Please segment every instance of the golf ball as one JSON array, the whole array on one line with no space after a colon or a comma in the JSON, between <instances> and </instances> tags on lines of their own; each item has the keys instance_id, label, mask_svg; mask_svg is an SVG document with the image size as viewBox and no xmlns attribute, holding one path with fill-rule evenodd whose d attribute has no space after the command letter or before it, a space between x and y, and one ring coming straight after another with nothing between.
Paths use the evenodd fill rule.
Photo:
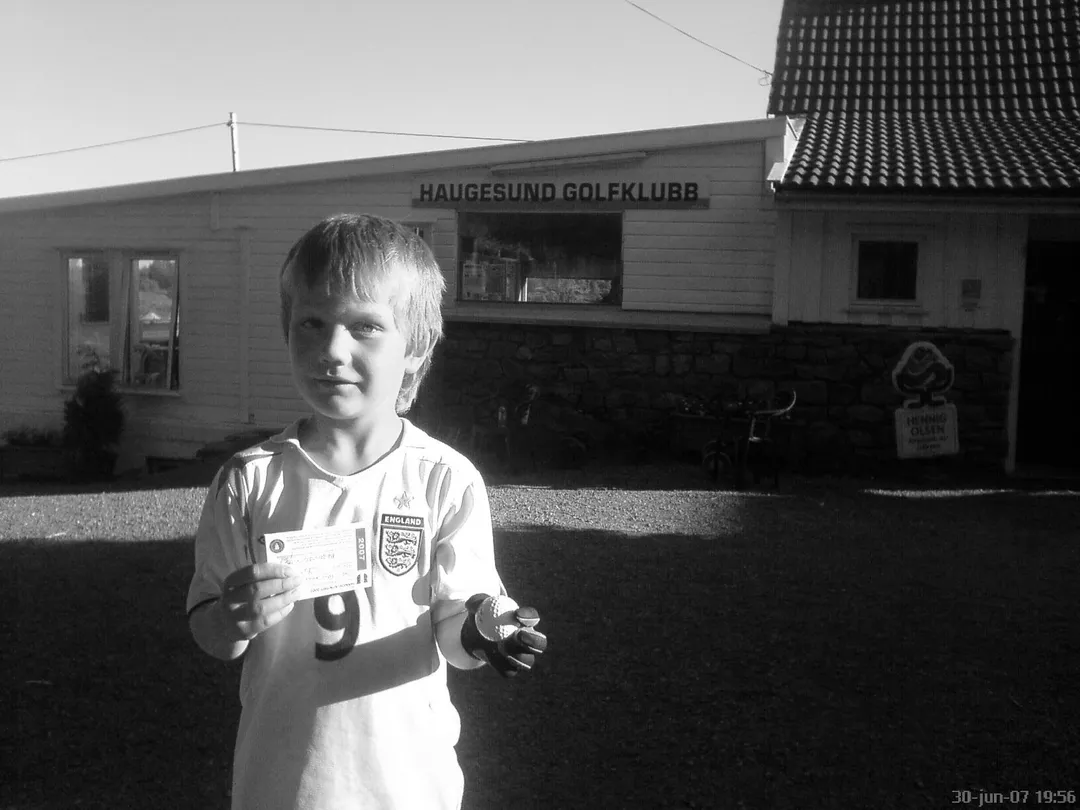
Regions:
<instances>
[{"instance_id":1,"label":"golf ball","mask_svg":"<svg viewBox=\"0 0 1080 810\"><path fill-rule=\"evenodd\" d=\"M520 628L516 618L515 613L519 606L514 600L507 596L501 596L489 597L481 604L476 616L476 624L479 631L487 640L497 642L507 639Z\"/></svg>"}]
</instances>

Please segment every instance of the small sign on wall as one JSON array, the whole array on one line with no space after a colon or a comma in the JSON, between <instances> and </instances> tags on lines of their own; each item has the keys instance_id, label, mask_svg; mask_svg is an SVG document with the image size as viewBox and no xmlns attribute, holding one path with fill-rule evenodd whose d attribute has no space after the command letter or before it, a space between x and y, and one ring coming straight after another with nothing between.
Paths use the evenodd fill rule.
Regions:
<instances>
[{"instance_id":1,"label":"small sign on wall","mask_svg":"<svg viewBox=\"0 0 1080 810\"><path fill-rule=\"evenodd\" d=\"M957 454L959 449L956 405L946 402L944 394L952 387L955 377L954 368L934 344L927 341L918 341L908 346L892 373L894 387L907 398L894 415L898 458L921 458Z\"/></svg>"},{"instance_id":2,"label":"small sign on wall","mask_svg":"<svg viewBox=\"0 0 1080 810\"><path fill-rule=\"evenodd\" d=\"M966 311L973 311L978 308L982 293L982 283L981 279L961 279L961 302L962 308Z\"/></svg>"}]
</instances>

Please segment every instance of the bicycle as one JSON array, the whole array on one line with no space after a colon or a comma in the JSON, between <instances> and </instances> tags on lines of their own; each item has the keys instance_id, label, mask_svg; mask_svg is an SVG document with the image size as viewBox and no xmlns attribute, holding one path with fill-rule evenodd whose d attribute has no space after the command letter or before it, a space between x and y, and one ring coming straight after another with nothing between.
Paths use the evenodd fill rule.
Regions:
<instances>
[{"instance_id":1,"label":"bicycle","mask_svg":"<svg viewBox=\"0 0 1080 810\"><path fill-rule=\"evenodd\" d=\"M778 393L771 402L724 400L716 408L719 421L719 435L705 444L702 449L702 467L718 486L722 476L729 478L735 488L741 487L751 466L751 456L764 456L771 469L774 487L779 489L780 455L777 450L773 422L789 422L797 397L794 391ZM756 466L753 470L755 487L760 484L761 471Z\"/></svg>"}]
</instances>

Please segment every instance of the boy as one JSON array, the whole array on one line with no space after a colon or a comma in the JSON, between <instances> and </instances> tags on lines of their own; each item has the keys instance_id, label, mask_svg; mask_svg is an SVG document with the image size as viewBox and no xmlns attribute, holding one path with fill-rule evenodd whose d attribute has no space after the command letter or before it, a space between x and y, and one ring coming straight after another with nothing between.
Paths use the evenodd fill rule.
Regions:
<instances>
[{"instance_id":1,"label":"boy","mask_svg":"<svg viewBox=\"0 0 1080 810\"><path fill-rule=\"evenodd\" d=\"M317 224L291 248L280 275L281 314L294 382L312 412L270 440L237 454L221 468L208 493L195 542L195 571L187 597L190 627L198 646L223 661L244 657L240 689L242 709L234 757L232 801L233 810L459 809L464 782L454 749L461 728L446 687L446 661L463 670L488 663L505 676L529 669L546 645L534 608L518 608L517 629L504 642L488 642L477 630L476 613L489 594L506 593L494 564L490 512L485 487L472 463L399 416L411 406L442 332L441 299L445 283L430 251L420 238L387 219L363 215L337 215ZM268 563L260 540L266 533L355 526L359 556L369 562L370 584L315 598L300 598L301 579L285 565Z\"/></svg>"}]
</instances>

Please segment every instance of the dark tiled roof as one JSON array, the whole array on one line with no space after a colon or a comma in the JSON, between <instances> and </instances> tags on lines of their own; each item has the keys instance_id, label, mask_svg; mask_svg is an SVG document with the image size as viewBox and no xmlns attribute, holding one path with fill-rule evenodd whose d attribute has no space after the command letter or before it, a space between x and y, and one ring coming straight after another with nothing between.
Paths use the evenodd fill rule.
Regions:
<instances>
[{"instance_id":1,"label":"dark tiled roof","mask_svg":"<svg viewBox=\"0 0 1080 810\"><path fill-rule=\"evenodd\" d=\"M852 192L983 193L989 192L1028 195L1080 195L1080 112L1001 117L921 114L862 115L846 113L816 113L808 117L779 189Z\"/></svg>"},{"instance_id":2,"label":"dark tiled roof","mask_svg":"<svg viewBox=\"0 0 1080 810\"><path fill-rule=\"evenodd\" d=\"M779 189L1080 195L1080 0L786 0L781 17L769 113L806 117L805 128Z\"/></svg>"},{"instance_id":3,"label":"dark tiled roof","mask_svg":"<svg viewBox=\"0 0 1080 810\"><path fill-rule=\"evenodd\" d=\"M1077 90L1080 85L1080 0L786 0L781 16L768 112L772 114L803 115L818 111L875 113L908 111L934 113L1021 113L1080 109Z\"/></svg>"}]
</instances>

